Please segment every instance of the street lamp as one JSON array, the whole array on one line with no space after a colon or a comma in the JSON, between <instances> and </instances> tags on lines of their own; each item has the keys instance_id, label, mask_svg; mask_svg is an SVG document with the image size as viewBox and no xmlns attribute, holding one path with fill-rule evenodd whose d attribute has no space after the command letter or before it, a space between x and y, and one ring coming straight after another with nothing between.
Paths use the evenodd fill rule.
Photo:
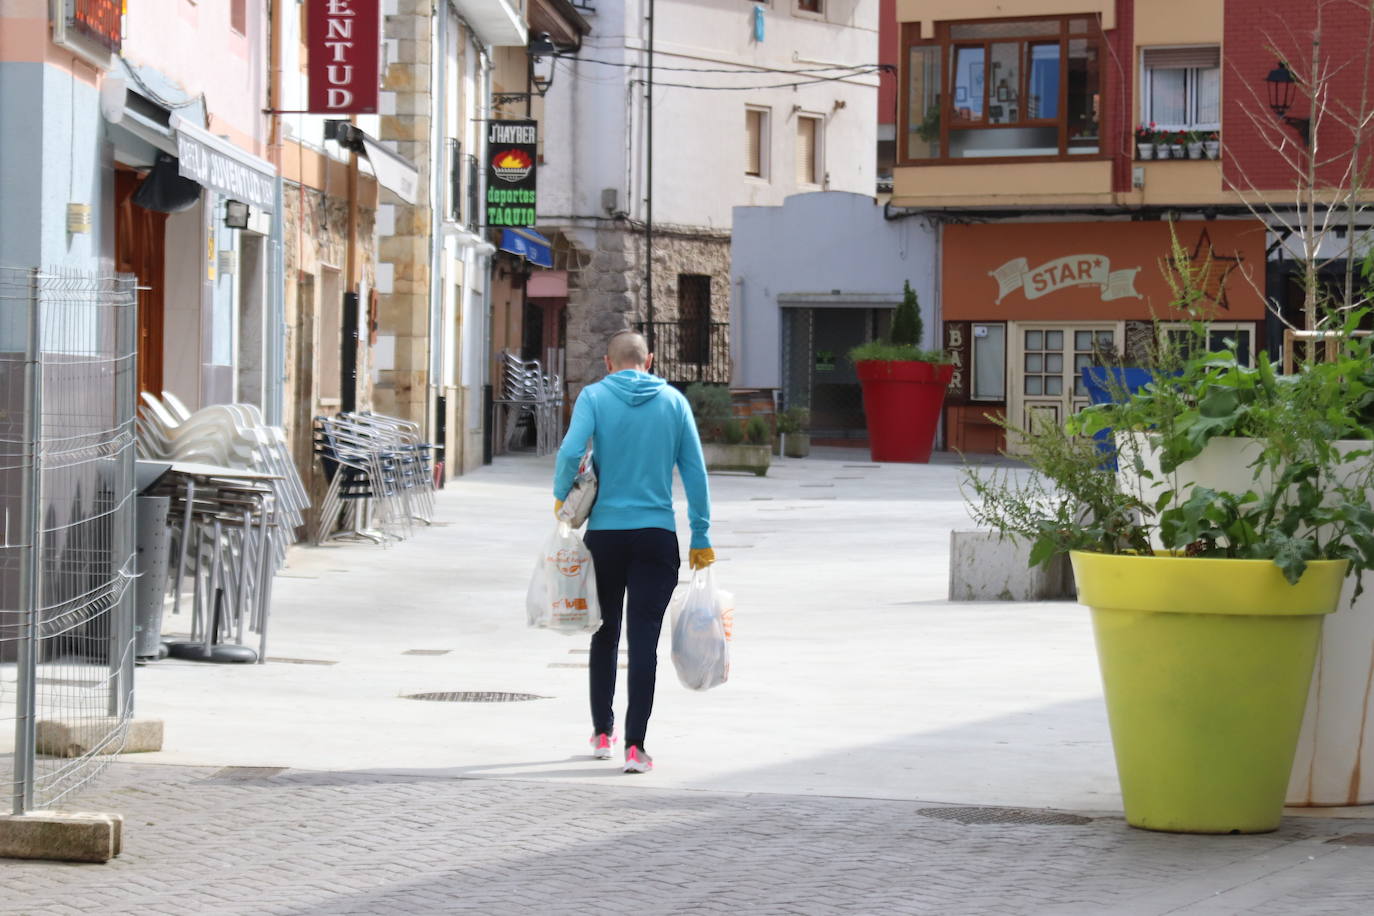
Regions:
<instances>
[{"instance_id":1,"label":"street lamp","mask_svg":"<svg viewBox=\"0 0 1374 916\"><path fill-rule=\"evenodd\" d=\"M495 106L544 96L551 87L554 78L555 60L560 52L547 33L540 33L529 40L526 50L528 57L527 79L531 92L492 93L492 102Z\"/></svg>"},{"instance_id":2,"label":"street lamp","mask_svg":"<svg viewBox=\"0 0 1374 916\"><path fill-rule=\"evenodd\" d=\"M1297 118L1288 116L1287 112L1291 108L1296 84L1293 74L1285 62L1279 61L1265 78L1268 85L1269 104L1275 115L1297 131L1305 146L1310 144L1310 118Z\"/></svg>"}]
</instances>

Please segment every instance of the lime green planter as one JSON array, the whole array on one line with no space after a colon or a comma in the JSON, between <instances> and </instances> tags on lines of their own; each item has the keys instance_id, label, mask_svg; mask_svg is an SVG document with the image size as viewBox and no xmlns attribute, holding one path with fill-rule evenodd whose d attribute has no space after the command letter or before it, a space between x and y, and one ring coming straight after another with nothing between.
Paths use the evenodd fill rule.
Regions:
<instances>
[{"instance_id":1,"label":"lime green planter","mask_svg":"<svg viewBox=\"0 0 1374 916\"><path fill-rule=\"evenodd\" d=\"M1272 561L1149 556L1125 556L1074 552L1071 557L1081 602L1091 609L1127 823L1144 829L1197 833L1259 833L1278 828L1308 693L1324 615L1335 611L1347 565L1345 561L1313 561L1297 585L1289 585Z\"/></svg>"}]
</instances>

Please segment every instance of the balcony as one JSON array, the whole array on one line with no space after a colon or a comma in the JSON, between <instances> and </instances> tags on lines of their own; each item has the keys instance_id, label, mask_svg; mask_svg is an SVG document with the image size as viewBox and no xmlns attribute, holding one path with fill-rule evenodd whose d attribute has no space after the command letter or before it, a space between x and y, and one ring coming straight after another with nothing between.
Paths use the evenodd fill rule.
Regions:
<instances>
[{"instance_id":1,"label":"balcony","mask_svg":"<svg viewBox=\"0 0 1374 916\"><path fill-rule=\"evenodd\" d=\"M639 323L636 329L647 337L651 337L651 348L654 354L653 372L673 384L685 384L693 382L728 384L730 377L729 323L725 322L691 322L665 321L649 323Z\"/></svg>"}]
</instances>

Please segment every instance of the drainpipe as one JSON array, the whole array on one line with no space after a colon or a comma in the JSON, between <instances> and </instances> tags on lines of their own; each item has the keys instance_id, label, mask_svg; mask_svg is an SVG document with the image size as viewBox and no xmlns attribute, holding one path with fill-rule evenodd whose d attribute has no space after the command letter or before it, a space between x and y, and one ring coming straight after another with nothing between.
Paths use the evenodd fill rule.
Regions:
<instances>
[{"instance_id":1,"label":"drainpipe","mask_svg":"<svg viewBox=\"0 0 1374 916\"><path fill-rule=\"evenodd\" d=\"M267 309L264 327L266 346L263 370L263 417L269 425L282 426L284 417L285 346L284 286L285 282L284 217L283 151L281 121L282 63L282 37L284 26L284 0L272 0L270 17L268 108L273 112L269 117L269 157L278 172L274 182L274 204L270 228Z\"/></svg>"},{"instance_id":2,"label":"drainpipe","mask_svg":"<svg viewBox=\"0 0 1374 916\"><path fill-rule=\"evenodd\" d=\"M439 177L443 174L442 160L444 156L443 139L445 135L446 111L447 26L449 11L449 0L439 0L439 15L433 18L437 34L431 44L436 51L431 68L432 100L434 114L431 120L431 131L429 160L430 246L429 397L425 411L431 440L440 425L436 415L438 399L443 389L443 359L446 342L443 305L445 292L442 277L444 244L443 239L442 187ZM438 443L444 450L445 464L451 468L455 455L451 455L446 443Z\"/></svg>"}]
</instances>

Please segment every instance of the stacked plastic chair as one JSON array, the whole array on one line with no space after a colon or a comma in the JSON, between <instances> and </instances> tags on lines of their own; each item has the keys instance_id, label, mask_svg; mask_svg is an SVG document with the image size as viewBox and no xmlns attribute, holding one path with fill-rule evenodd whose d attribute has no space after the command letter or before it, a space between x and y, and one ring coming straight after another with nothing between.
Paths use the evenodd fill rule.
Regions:
<instances>
[{"instance_id":1,"label":"stacked plastic chair","mask_svg":"<svg viewBox=\"0 0 1374 916\"><path fill-rule=\"evenodd\" d=\"M170 392L158 398L145 391L137 423L139 453L143 458L175 462L174 471L161 482L156 493L172 497L169 523L173 533L174 565L170 579L174 614L181 613L182 583L187 575L193 578L191 641L203 643L205 659L230 640L242 646L246 629L259 634L258 660L265 654L272 579L285 561L287 546L295 540L295 529L302 524L310 499L291 459L283 430L265 424L256 406L243 404L214 405L192 413Z\"/></svg>"},{"instance_id":2,"label":"stacked plastic chair","mask_svg":"<svg viewBox=\"0 0 1374 916\"><path fill-rule=\"evenodd\" d=\"M432 444L422 441L418 425L401 419L370 413L351 413L314 419L314 448L328 484L314 536L316 545L333 538L365 539L383 544L412 535L414 522L431 525L436 504Z\"/></svg>"},{"instance_id":3,"label":"stacked plastic chair","mask_svg":"<svg viewBox=\"0 0 1374 916\"><path fill-rule=\"evenodd\" d=\"M546 375L538 360L522 360L509 351L502 351L503 394L495 403L505 409L504 436L505 449L508 453L512 449L522 421L527 420L534 427L536 455L550 455L558 446L561 436L561 423L563 402L561 378L557 375Z\"/></svg>"}]
</instances>

